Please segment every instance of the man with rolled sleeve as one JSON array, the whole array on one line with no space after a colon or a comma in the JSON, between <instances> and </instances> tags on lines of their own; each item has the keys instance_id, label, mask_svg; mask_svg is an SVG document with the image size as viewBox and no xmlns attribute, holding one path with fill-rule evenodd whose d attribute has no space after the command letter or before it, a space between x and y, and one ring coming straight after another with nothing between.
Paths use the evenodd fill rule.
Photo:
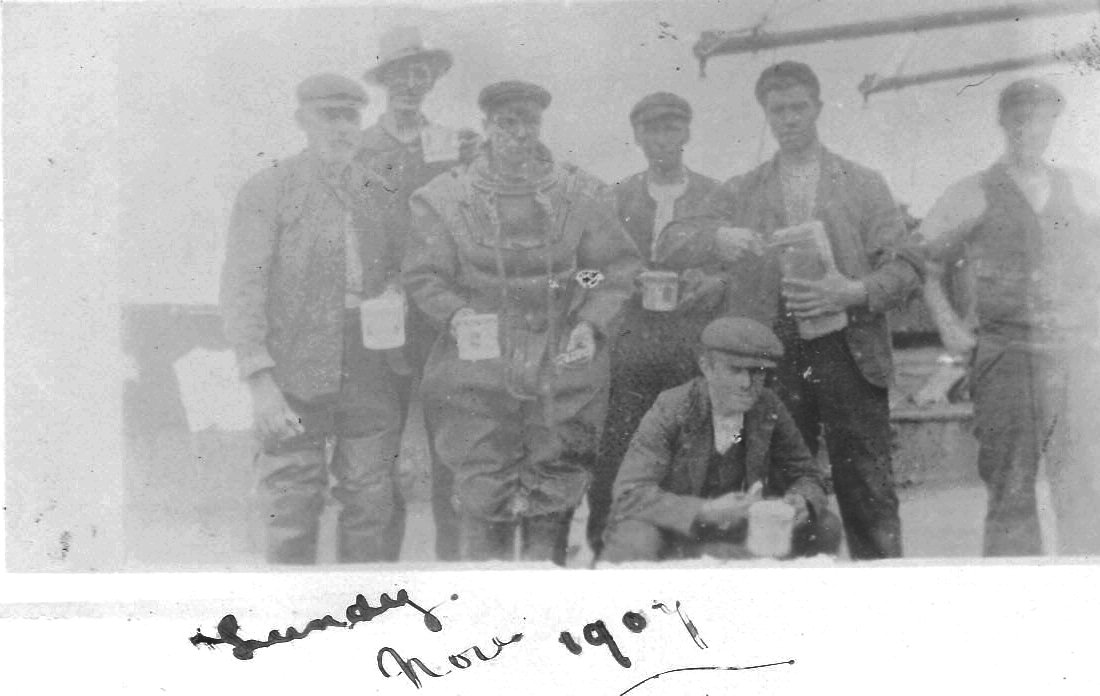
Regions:
<instances>
[{"instance_id":1,"label":"man with rolled sleeve","mask_svg":"<svg viewBox=\"0 0 1100 696\"><path fill-rule=\"evenodd\" d=\"M266 559L273 563L312 563L316 561L319 520L330 475L335 480L334 495L341 505L338 521L338 558L342 563L392 560L394 517L400 510L393 474L400 441L400 405L394 376L381 353L363 347L358 309L363 298L379 293L387 281L377 253L386 244L370 221L379 206L371 193L380 187L353 160L360 142L360 113L368 98L360 85L339 75L321 73L305 80L297 87L297 122L307 136L306 150L256 174L240 189L230 221L220 295L225 334L237 355L240 372L251 391L261 448L256 458L259 497L266 530Z\"/></svg>"},{"instance_id":2,"label":"man with rolled sleeve","mask_svg":"<svg viewBox=\"0 0 1100 696\"><path fill-rule=\"evenodd\" d=\"M663 240L666 257L684 262L754 248L757 234L770 243L776 230L815 220L822 222L837 269L816 280L781 279L777 249L769 248L771 279L761 285L761 292L770 293L777 307L776 332L784 342L785 356L777 371L776 389L790 410L810 449L816 453L819 437L824 430L833 483L845 529L849 552L854 559L897 557L902 554L901 528L891 460L888 388L892 380L891 338L885 312L905 302L919 285L920 255L905 250L907 229L882 175L828 151L818 140L816 123L823 106L817 77L808 65L787 60L763 70L754 91L780 149L772 160L725 183L712 203L708 220L670 230ZM801 338L797 322L841 315L845 327L815 338Z\"/></svg>"},{"instance_id":3,"label":"man with rolled sleeve","mask_svg":"<svg viewBox=\"0 0 1100 696\"><path fill-rule=\"evenodd\" d=\"M1045 153L1066 100L1053 84L1027 77L1005 87L998 100L997 119L1004 132L1005 153L987 169L953 184L931 208L918 230L929 264L925 296L947 349L971 357L970 381L974 405L974 429L980 444L977 467L988 493L983 548L985 556L1034 556L1043 552L1036 493L1040 457L1045 459L1057 523L1058 553L1083 555L1100 553L1100 481L1098 449L1090 430L1095 429L1100 301L1100 207L1092 180L1082 172L1052 167ZM970 295L962 298L963 318L952 307L941 284L946 269L958 268L961 261L968 274Z\"/></svg>"},{"instance_id":4,"label":"man with rolled sleeve","mask_svg":"<svg viewBox=\"0 0 1100 696\"><path fill-rule=\"evenodd\" d=\"M771 329L747 317L714 319L701 333L698 362L702 376L662 393L644 418L631 442L614 486L615 499L602 560L612 563L698 557L743 558L752 556L745 548L748 507L765 497L780 498L795 510L791 555L835 554L840 542L840 522L828 509L822 478L790 415L777 396L764 386L766 371L775 367L784 348Z\"/></svg>"}]
</instances>

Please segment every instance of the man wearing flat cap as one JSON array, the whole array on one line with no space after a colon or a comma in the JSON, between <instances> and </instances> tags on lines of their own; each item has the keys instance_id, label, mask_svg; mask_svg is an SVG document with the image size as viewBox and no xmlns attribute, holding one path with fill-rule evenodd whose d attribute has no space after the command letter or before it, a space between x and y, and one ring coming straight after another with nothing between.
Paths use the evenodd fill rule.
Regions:
<instances>
[{"instance_id":1,"label":"man wearing flat cap","mask_svg":"<svg viewBox=\"0 0 1100 696\"><path fill-rule=\"evenodd\" d=\"M664 258L681 262L754 253L764 241L765 272L757 291L776 309L773 327L786 347L774 384L814 453L823 436L851 558L867 560L902 556L902 531L892 465L888 388L893 379L892 348L886 313L909 299L919 287L922 261L908 246L908 230L882 175L832 152L819 141L816 123L823 110L820 82L812 69L804 63L785 61L767 67L758 78L754 93L779 147L773 159L722 184L704 221L673 225L662 238ZM819 228L825 244L804 264L776 243L794 234L815 239Z\"/></svg>"},{"instance_id":2,"label":"man wearing flat cap","mask_svg":"<svg viewBox=\"0 0 1100 696\"><path fill-rule=\"evenodd\" d=\"M775 367L784 348L770 328L744 316L714 319L702 332L697 360L702 376L662 393L644 417L629 446L615 482L613 506L601 560L612 563L698 557L743 558L751 556L744 548L749 507L763 498L780 498L793 508L795 521L791 546L793 555L835 554L840 542L840 521L828 509L822 478L793 420L777 396L764 386L765 372Z\"/></svg>"},{"instance_id":3,"label":"man wearing flat cap","mask_svg":"<svg viewBox=\"0 0 1100 696\"><path fill-rule=\"evenodd\" d=\"M338 75L321 73L299 84L296 120L306 136L306 150L261 171L246 182L238 194L230 222L220 295L225 334L236 353L241 375L251 389L260 449L256 461L259 494L266 531L266 558L273 563L315 563L319 521L330 475L336 483L332 493L341 506L338 521L338 559L344 563L388 560L394 516L399 508L393 473L400 440L400 403L394 378L381 353L364 348L359 317L360 302L382 290L387 281L382 255L386 242L370 222L382 204L372 196L382 187L354 162L361 138L360 113L368 98L360 84Z\"/></svg>"},{"instance_id":4,"label":"man wearing flat cap","mask_svg":"<svg viewBox=\"0 0 1100 696\"><path fill-rule=\"evenodd\" d=\"M636 248L617 220L609 187L574 166L557 161L540 139L542 117L552 98L542 86L509 80L484 87L478 99L485 116L486 147L470 165L441 175L412 195L413 234L402 272L409 296L441 331L425 366L422 387L426 422L437 456L455 475L455 504L460 513L460 556L466 560L526 558L564 564L570 519L586 488L605 414L609 373L607 343L640 264Z\"/></svg>"},{"instance_id":5,"label":"man wearing flat cap","mask_svg":"<svg viewBox=\"0 0 1100 696\"><path fill-rule=\"evenodd\" d=\"M359 161L386 184L381 190L388 203L383 215L376 217L377 224L384 229L388 242L386 270L391 287L399 288L400 265L409 235L410 220L408 200L411 193L460 162L472 159L479 139L474 131L466 129L457 132L429 121L422 111L423 102L438 80L451 69L453 60L450 51L424 46L419 29L412 27L395 27L381 36L377 63L362 76L368 84L381 86L386 91L386 107L378 122L364 130ZM406 317L406 342L403 348L390 352L387 357L399 380L404 416L423 365L436 334L428 319L412 305ZM439 465L429 446L432 475L432 501L436 557L440 560L454 560L457 556L457 519L451 504L451 483L449 471ZM398 540L402 535L398 529L392 537Z\"/></svg>"},{"instance_id":6,"label":"man wearing flat cap","mask_svg":"<svg viewBox=\"0 0 1100 696\"><path fill-rule=\"evenodd\" d=\"M646 309L640 291L626 304L621 327L611 341L611 382L608 415L588 497L587 541L598 556L611 501L611 488L626 448L643 415L661 392L679 384L698 374L693 349L699 333L707 323L721 312L729 275L714 267L687 267L659 262L655 253L660 233L672 219L700 214L704 203L719 183L685 167L682 152L690 139L692 108L681 96L659 91L640 99L628 115L635 139L647 160L647 169L618 183L615 188L617 211L620 221L643 255L647 269L678 274L678 303L657 309Z\"/></svg>"},{"instance_id":7,"label":"man wearing flat cap","mask_svg":"<svg viewBox=\"0 0 1100 696\"><path fill-rule=\"evenodd\" d=\"M1094 443L1100 355L1097 349L1100 302L1100 207L1093 183L1084 173L1052 167L1044 154L1066 101L1054 86L1041 80L1025 79L1010 83L1000 94L997 115L1005 140L1005 154L987 170L955 183L933 206L917 231L928 259L926 297L946 348L961 355L971 355L971 389L975 410L975 432L979 441L978 470L989 491L983 550L986 556L1028 556L1042 553L1035 487L1039 459L1044 456L1058 523L1058 553L1100 554L1100 452ZM958 286L969 288L953 307L942 284L947 269L967 269Z\"/></svg>"}]
</instances>

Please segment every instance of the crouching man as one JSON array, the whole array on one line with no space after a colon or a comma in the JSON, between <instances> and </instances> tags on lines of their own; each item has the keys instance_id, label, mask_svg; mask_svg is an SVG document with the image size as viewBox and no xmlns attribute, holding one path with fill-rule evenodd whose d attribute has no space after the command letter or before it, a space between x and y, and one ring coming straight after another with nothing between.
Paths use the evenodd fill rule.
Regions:
<instances>
[{"instance_id":1,"label":"crouching man","mask_svg":"<svg viewBox=\"0 0 1100 696\"><path fill-rule=\"evenodd\" d=\"M781 498L795 509L792 556L835 554L840 542L840 519L828 509L822 479L792 418L777 396L764 386L766 370L775 367L784 349L772 330L752 319L724 317L709 323L702 334L698 360L702 376L662 393L644 417L629 446L614 485L614 502L601 560L613 563L707 556L727 559L752 557L744 546L748 528L748 508L761 498Z\"/></svg>"}]
</instances>

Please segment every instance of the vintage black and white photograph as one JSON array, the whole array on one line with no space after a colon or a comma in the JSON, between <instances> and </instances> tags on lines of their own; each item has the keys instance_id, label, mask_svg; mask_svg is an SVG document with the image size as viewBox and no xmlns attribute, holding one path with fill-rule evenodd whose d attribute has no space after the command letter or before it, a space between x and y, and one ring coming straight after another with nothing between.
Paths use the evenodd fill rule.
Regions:
<instances>
[{"instance_id":1,"label":"vintage black and white photograph","mask_svg":"<svg viewBox=\"0 0 1100 696\"><path fill-rule=\"evenodd\" d=\"M408 569L798 567L1096 560L1100 536L1100 7L1095 0L878 0L273 4L4 5L6 561L9 572L291 570L383 565ZM109 13L112 34L83 30L78 18Z\"/></svg>"}]
</instances>

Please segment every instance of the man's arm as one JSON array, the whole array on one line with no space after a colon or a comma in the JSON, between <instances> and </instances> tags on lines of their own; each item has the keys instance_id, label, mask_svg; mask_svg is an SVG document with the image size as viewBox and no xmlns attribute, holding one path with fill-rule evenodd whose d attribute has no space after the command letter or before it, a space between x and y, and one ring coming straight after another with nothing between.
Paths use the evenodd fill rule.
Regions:
<instances>
[{"instance_id":1,"label":"man's arm","mask_svg":"<svg viewBox=\"0 0 1100 696\"><path fill-rule=\"evenodd\" d=\"M778 398L775 398L774 408L775 424L772 434L771 448L772 452L772 465L779 478L778 484L785 494L796 494L801 496L816 516L826 509L827 499L822 476L790 413Z\"/></svg>"},{"instance_id":2,"label":"man's arm","mask_svg":"<svg viewBox=\"0 0 1100 696\"><path fill-rule=\"evenodd\" d=\"M978 177L970 177L951 186L933 205L916 232L915 239L925 267L924 298L945 347L953 353L966 354L974 345L973 331L952 307L945 284L947 270L959 257L966 238L984 213L986 202Z\"/></svg>"},{"instance_id":3,"label":"man's arm","mask_svg":"<svg viewBox=\"0 0 1100 696\"><path fill-rule=\"evenodd\" d=\"M700 267L712 267L718 264L737 261L746 251L760 252L761 242L757 232L736 227L739 191L742 183L741 177L736 177L715 188L702 205L700 213L673 220L660 234L656 250L657 260L666 267L677 269Z\"/></svg>"},{"instance_id":4,"label":"man's arm","mask_svg":"<svg viewBox=\"0 0 1100 696\"><path fill-rule=\"evenodd\" d=\"M225 337L235 352L241 377L247 379L259 371L272 368L275 364L266 346L269 327L266 309L270 271L277 237L277 178L269 171L248 181L238 194L231 217L227 238L225 259L221 275L220 301Z\"/></svg>"},{"instance_id":5,"label":"man's arm","mask_svg":"<svg viewBox=\"0 0 1100 696\"><path fill-rule=\"evenodd\" d=\"M866 307L873 313L881 313L903 304L920 284L921 260L907 243L909 235L901 211L897 205L883 177L876 172L870 172L868 178L859 186L863 201L864 218L861 227L864 235L863 244L872 271L861 279L866 293Z\"/></svg>"},{"instance_id":6,"label":"man's arm","mask_svg":"<svg viewBox=\"0 0 1100 696\"><path fill-rule=\"evenodd\" d=\"M599 269L604 275L604 279L591 288L584 290L585 296L576 313L578 323L586 321L604 336L608 336L612 325L624 305L634 292L634 279L642 267L641 255L633 241L620 222L610 190L601 184L600 191L592 202L592 220L583 234L579 245L577 257L580 269Z\"/></svg>"},{"instance_id":7,"label":"man's arm","mask_svg":"<svg viewBox=\"0 0 1100 696\"><path fill-rule=\"evenodd\" d=\"M676 405L668 400L667 393L660 396L643 418L629 446L614 484L613 516L646 521L660 528L673 530L685 535L689 535L703 506L703 499L695 496L674 494L661 488L660 484L666 477L672 464L673 446L679 426L674 411Z\"/></svg>"},{"instance_id":8,"label":"man's arm","mask_svg":"<svg viewBox=\"0 0 1100 696\"><path fill-rule=\"evenodd\" d=\"M441 329L448 328L451 320L458 310L469 307L469 299L457 292L456 283L458 264L457 247L440 216L420 197L415 195L410 201L411 217L411 234L402 265L402 281L409 295L421 310Z\"/></svg>"}]
</instances>

